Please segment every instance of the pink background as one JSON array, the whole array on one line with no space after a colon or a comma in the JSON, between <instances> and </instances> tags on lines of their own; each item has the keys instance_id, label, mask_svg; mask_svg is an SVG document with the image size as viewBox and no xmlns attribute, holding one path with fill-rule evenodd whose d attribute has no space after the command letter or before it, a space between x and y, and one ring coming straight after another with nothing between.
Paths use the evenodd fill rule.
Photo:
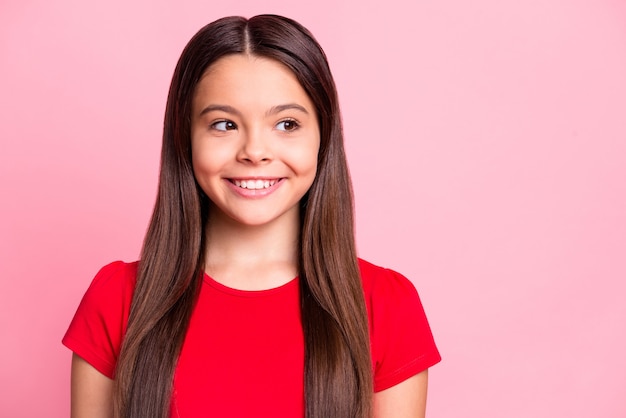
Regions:
<instances>
[{"instance_id":1,"label":"pink background","mask_svg":"<svg viewBox=\"0 0 626 418\"><path fill-rule=\"evenodd\" d=\"M626 417L626 33L626 2L619 0L537 0L512 2L499 0L365 1L164 1L2 0L0 7L0 336L0 417L66 417L69 412L69 352L59 342L87 285L100 266L115 259L135 260L154 200L163 112L167 88L177 58L187 40L202 25L224 15L270 12L292 16L311 29L325 48L335 74L343 107L348 153L355 184L359 253L373 262L395 268L412 279L420 292L444 360L431 370L429 416L448 418Z\"/></svg>"}]
</instances>

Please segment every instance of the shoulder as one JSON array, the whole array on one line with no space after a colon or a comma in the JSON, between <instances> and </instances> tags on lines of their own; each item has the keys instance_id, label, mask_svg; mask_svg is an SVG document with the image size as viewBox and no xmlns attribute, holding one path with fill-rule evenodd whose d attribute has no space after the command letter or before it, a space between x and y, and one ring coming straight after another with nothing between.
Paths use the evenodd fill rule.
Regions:
<instances>
[{"instance_id":1,"label":"shoulder","mask_svg":"<svg viewBox=\"0 0 626 418\"><path fill-rule=\"evenodd\" d=\"M100 317L107 320L124 321L128 314L136 282L138 262L127 263L120 261L115 261L101 268L95 276L85 294L79 307Z\"/></svg>"},{"instance_id":2,"label":"shoulder","mask_svg":"<svg viewBox=\"0 0 626 418\"><path fill-rule=\"evenodd\" d=\"M399 296L404 295L417 295L415 287L411 281L401 274L393 270L375 265L363 259L358 259L363 288L366 298L371 297Z\"/></svg>"},{"instance_id":3,"label":"shoulder","mask_svg":"<svg viewBox=\"0 0 626 418\"><path fill-rule=\"evenodd\" d=\"M374 326L383 321L393 321L392 317L403 318L408 321L413 317L423 315L423 308L417 291L413 283L403 275L391 269L378 266L359 258L359 264L363 289L370 320L370 325Z\"/></svg>"},{"instance_id":4,"label":"shoulder","mask_svg":"<svg viewBox=\"0 0 626 418\"><path fill-rule=\"evenodd\" d=\"M418 293L412 282L401 274L393 270L377 266L359 258L359 265L369 320L373 367L375 372L375 391L381 391L399 383L439 362L440 356L434 341L431 330Z\"/></svg>"},{"instance_id":5,"label":"shoulder","mask_svg":"<svg viewBox=\"0 0 626 418\"><path fill-rule=\"evenodd\" d=\"M111 308L115 309L121 307L118 305L129 305L133 294L136 281L138 262L127 263L122 261L115 261L101 268L93 279L82 300L80 305L87 305L86 307L106 309Z\"/></svg>"},{"instance_id":6,"label":"shoulder","mask_svg":"<svg viewBox=\"0 0 626 418\"><path fill-rule=\"evenodd\" d=\"M63 339L64 344L106 376L112 378L117 358L125 331L136 280L138 262L128 263L117 261L105 266L96 274L83 297Z\"/></svg>"},{"instance_id":7,"label":"shoulder","mask_svg":"<svg viewBox=\"0 0 626 418\"><path fill-rule=\"evenodd\" d=\"M90 288L106 290L111 287L118 288L134 287L136 280L138 261L128 263L121 261L114 261L101 268L95 276L91 284Z\"/></svg>"}]
</instances>

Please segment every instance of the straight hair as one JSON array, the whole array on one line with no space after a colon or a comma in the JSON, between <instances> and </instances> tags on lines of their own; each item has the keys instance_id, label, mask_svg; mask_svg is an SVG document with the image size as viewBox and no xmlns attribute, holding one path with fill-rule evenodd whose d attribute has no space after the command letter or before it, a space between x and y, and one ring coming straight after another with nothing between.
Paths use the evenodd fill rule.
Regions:
<instances>
[{"instance_id":1,"label":"straight hair","mask_svg":"<svg viewBox=\"0 0 626 418\"><path fill-rule=\"evenodd\" d=\"M305 344L305 417L310 418L346 417L369 418L372 410L373 380L367 315L355 248L352 189L344 150L341 120L336 89L324 52L308 30L293 20L275 15L261 15L251 18L227 17L208 24L192 38L184 49L175 69L166 104L158 194L144 242L126 331L115 374L114 409L119 418L151 417L166 418L169 414L174 372L202 281L206 244L204 232L211 203L196 182L192 166L190 138L192 98L199 80L209 67L222 57L233 54L246 54L271 59L283 64L293 72L316 108L320 130L320 145L316 179L300 202L301 224L298 261L301 313Z\"/></svg>"}]
</instances>

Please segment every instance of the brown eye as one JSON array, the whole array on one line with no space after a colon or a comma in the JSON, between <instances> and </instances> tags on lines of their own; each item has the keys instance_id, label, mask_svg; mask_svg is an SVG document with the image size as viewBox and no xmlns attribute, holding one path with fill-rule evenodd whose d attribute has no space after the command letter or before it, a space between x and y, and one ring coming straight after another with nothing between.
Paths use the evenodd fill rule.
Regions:
<instances>
[{"instance_id":1,"label":"brown eye","mask_svg":"<svg viewBox=\"0 0 626 418\"><path fill-rule=\"evenodd\" d=\"M277 124L277 128L278 130L287 131L292 131L296 130L299 126L298 122L294 120L290 119L289 119L281 121Z\"/></svg>"},{"instance_id":2,"label":"brown eye","mask_svg":"<svg viewBox=\"0 0 626 418\"><path fill-rule=\"evenodd\" d=\"M237 129L237 125L233 122L228 120L224 120L222 121L218 121L212 124L210 128L220 131L224 131L233 130Z\"/></svg>"}]
</instances>

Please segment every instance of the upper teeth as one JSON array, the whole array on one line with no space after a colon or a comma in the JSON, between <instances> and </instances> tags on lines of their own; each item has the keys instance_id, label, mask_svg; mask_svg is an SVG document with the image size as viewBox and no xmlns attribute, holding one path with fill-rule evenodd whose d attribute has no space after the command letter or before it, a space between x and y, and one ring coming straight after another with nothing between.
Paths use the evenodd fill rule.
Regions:
<instances>
[{"instance_id":1,"label":"upper teeth","mask_svg":"<svg viewBox=\"0 0 626 418\"><path fill-rule=\"evenodd\" d=\"M277 180L245 180L241 181L237 180L234 180L234 184L239 187L249 189L260 189L267 188L275 184Z\"/></svg>"}]
</instances>

